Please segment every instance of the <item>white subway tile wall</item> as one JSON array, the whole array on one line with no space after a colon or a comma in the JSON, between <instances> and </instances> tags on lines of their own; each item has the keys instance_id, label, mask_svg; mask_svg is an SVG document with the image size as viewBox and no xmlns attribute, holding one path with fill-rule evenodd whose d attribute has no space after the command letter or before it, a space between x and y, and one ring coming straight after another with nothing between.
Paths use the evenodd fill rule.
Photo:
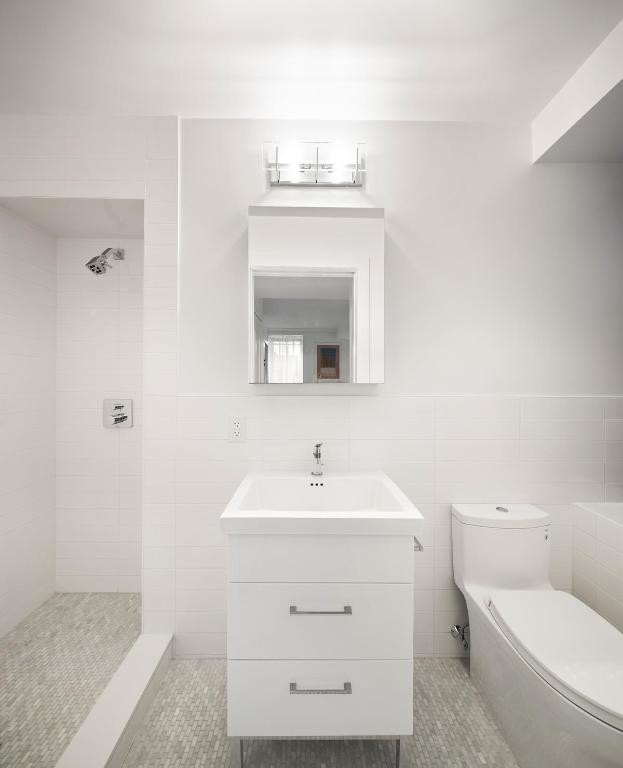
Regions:
<instances>
[{"instance_id":1,"label":"white subway tile wall","mask_svg":"<svg viewBox=\"0 0 623 768\"><path fill-rule=\"evenodd\" d=\"M461 655L461 649L449 634L450 625L467 620L464 602L452 579L450 507L452 502L530 502L540 505L553 516L551 578L557 588L572 589L572 503L579 500L602 501L613 494L612 484L607 482L608 456L621 449L612 438L612 415L620 415L622 398L581 398L342 396L280 396L178 397L176 427L161 424L157 440L176 456L175 500L162 500L162 484L170 481L170 468L165 461L145 480L154 546L154 563L175 563L175 570L160 586L158 609L162 621L175 622L178 655L222 655L225 643L227 543L219 527L219 515L239 481L249 470L283 468L311 470L313 440L324 440L326 470L384 469L425 514L424 551L415 555L415 655ZM229 443L227 425L230 416L246 416L247 440L242 443ZM175 553L171 553L165 544L175 537Z\"/></svg>"},{"instance_id":2,"label":"white subway tile wall","mask_svg":"<svg viewBox=\"0 0 623 768\"><path fill-rule=\"evenodd\" d=\"M573 592L591 607L623 632L623 503L610 501L602 504L574 504L573 553Z\"/></svg>"},{"instance_id":3,"label":"white subway tile wall","mask_svg":"<svg viewBox=\"0 0 623 768\"><path fill-rule=\"evenodd\" d=\"M86 239L59 239L57 243L57 431L56 454L56 588L65 592L140 592L142 394L142 298L143 240L122 238ZM103 398L132 398L134 425L132 429L109 429L102 426ZM102 275L94 275L85 268L85 263L108 247L125 248L125 260L113 262L113 269Z\"/></svg>"},{"instance_id":4,"label":"white subway tile wall","mask_svg":"<svg viewBox=\"0 0 623 768\"><path fill-rule=\"evenodd\" d=\"M147 199L145 213L145 259L143 329L144 337L143 360L143 397L144 417L143 440L143 507L142 530L143 576L142 588L143 632L176 632L177 574L179 554L176 550L176 527L175 444L177 412L178 220L178 124L176 119L160 123L159 129L150 133L150 180L147 185ZM176 638L175 652L180 655L181 646ZM181 615L185 610L180 601L178 610Z\"/></svg>"},{"instance_id":5,"label":"white subway tile wall","mask_svg":"<svg viewBox=\"0 0 623 768\"><path fill-rule=\"evenodd\" d=\"M0 207L0 637L8 631L54 592L54 387L55 365L56 266L55 241L5 208Z\"/></svg>"}]
</instances>

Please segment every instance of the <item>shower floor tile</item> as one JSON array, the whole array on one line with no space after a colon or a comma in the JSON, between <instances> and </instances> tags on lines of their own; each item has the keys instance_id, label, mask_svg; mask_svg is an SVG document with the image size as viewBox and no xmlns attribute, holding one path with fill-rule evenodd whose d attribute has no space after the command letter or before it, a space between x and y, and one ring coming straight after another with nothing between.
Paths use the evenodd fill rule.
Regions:
<instances>
[{"instance_id":1,"label":"shower floor tile","mask_svg":"<svg viewBox=\"0 0 623 768\"><path fill-rule=\"evenodd\" d=\"M125 760L124 768L224 768L228 765L229 749L226 737L226 666L224 660L174 660ZM494 766L498 768L517 768L517 764L477 690L470 679L464 662L459 659L415 659L414 715L416 735L405 740L402 768L473 768L477 766ZM394 741L325 741L311 740L291 741L244 740L244 768L394 768Z\"/></svg>"},{"instance_id":2,"label":"shower floor tile","mask_svg":"<svg viewBox=\"0 0 623 768\"><path fill-rule=\"evenodd\" d=\"M53 767L98 697L138 636L140 596L135 594L60 593L55 595L0 640L0 768L44 768Z\"/></svg>"}]
</instances>

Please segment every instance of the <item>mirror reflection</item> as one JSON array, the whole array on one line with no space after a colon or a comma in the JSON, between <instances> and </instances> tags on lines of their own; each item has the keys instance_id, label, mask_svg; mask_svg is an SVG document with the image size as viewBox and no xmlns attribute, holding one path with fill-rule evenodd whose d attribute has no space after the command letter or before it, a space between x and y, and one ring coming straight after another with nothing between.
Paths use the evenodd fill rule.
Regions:
<instances>
[{"instance_id":1,"label":"mirror reflection","mask_svg":"<svg viewBox=\"0 0 623 768\"><path fill-rule=\"evenodd\" d=\"M267 273L253 274L254 365L255 383L288 383L351 382L353 346L353 273Z\"/></svg>"}]
</instances>

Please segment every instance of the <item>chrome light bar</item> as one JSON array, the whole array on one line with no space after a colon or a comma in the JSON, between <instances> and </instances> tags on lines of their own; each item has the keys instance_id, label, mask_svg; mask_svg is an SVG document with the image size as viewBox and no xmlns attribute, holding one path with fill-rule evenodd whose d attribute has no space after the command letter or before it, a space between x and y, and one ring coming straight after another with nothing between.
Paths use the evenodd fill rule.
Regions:
<instances>
[{"instance_id":1,"label":"chrome light bar","mask_svg":"<svg viewBox=\"0 0 623 768\"><path fill-rule=\"evenodd\" d=\"M366 171L365 143L320 142L291 142L265 142L262 147L263 167L268 174L271 186L337 186L362 187L363 177Z\"/></svg>"}]
</instances>

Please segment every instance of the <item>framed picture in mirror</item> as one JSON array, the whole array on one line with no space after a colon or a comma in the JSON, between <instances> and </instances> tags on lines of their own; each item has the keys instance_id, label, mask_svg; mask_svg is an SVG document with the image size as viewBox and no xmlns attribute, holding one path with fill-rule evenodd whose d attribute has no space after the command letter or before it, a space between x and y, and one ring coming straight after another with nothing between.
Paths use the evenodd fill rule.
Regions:
<instances>
[{"instance_id":1,"label":"framed picture in mirror","mask_svg":"<svg viewBox=\"0 0 623 768\"><path fill-rule=\"evenodd\" d=\"M340 376L340 346L336 344L317 344L316 367L317 381L328 380L339 380Z\"/></svg>"}]
</instances>

